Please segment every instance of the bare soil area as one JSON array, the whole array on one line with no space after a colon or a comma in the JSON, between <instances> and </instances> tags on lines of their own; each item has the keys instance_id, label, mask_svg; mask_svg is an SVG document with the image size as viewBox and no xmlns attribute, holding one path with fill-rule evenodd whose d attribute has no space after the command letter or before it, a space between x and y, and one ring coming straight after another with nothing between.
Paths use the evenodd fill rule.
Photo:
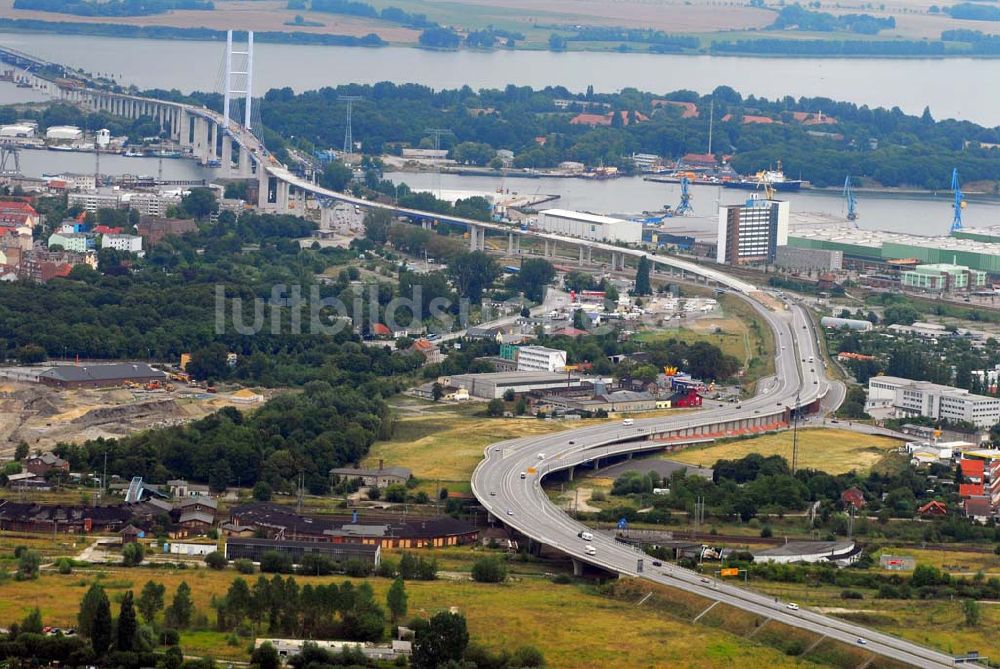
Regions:
<instances>
[{"instance_id":1,"label":"bare soil area","mask_svg":"<svg viewBox=\"0 0 1000 669\"><path fill-rule=\"evenodd\" d=\"M252 405L241 404L227 394L209 394L182 386L173 392L127 388L60 390L34 383L0 381L0 457L11 455L19 442L25 441L33 449L47 450L59 442L76 443L101 437L118 438L143 430L186 423L203 417L225 406L247 407Z\"/></svg>"}]
</instances>

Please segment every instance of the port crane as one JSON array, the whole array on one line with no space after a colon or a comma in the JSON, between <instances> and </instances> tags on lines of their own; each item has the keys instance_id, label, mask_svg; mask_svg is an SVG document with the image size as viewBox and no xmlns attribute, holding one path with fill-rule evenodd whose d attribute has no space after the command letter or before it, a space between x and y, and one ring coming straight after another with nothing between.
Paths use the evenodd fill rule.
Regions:
<instances>
[{"instance_id":1,"label":"port crane","mask_svg":"<svg viewBox=\"0 0 1000 669\"><path fill-rule=\"evenodd\" d=\"M691 201L691 196L689 190L690 181L686 175L681 177L680 185L681 187L681 193L680 202L677 207L673 212L673 216L681 216L690 215L694 213L693 207Z\"/></svg>"},{"instance_id":2,"label":"port crane","mask_svg":"<svg viewBox=\"0 0 1000 669\"><path fill-rule=\"evenodd\" d=\"M962 212L967 205L960 187L957 168L953 168L951 186L954 195L953 208L953 219L950 231L953 234L963 229Z\"/></svg>"},{"instance_id":3,"label":"port crane","mask_svg":"<svg viewBox=\"0 0 1000 669\"><path fill-rule=\"evenodd\" d=\"M857 203L852 186L850 174L845 179L844 190L843 192L847 207L847 220L850 221L855 222L854 227L858 227L856 221L858 217L857 210Z\"/></svg>"}]
</instances>

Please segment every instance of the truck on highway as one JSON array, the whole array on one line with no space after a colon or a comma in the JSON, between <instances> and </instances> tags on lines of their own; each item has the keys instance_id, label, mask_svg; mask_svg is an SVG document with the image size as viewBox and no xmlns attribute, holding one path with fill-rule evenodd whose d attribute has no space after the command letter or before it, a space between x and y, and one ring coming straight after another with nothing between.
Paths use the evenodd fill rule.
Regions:
<instances>
[{"instance_id":1,"label":"truck on highway","mask_svg":"<svg viewBox=\"0 0 1000 669\"><path fill-rule=\"evenodd\" d=\"M586 531L582 531L578 533L578 537L586 541L593 541L593 533Z\"/></svg>"}]
</instances>

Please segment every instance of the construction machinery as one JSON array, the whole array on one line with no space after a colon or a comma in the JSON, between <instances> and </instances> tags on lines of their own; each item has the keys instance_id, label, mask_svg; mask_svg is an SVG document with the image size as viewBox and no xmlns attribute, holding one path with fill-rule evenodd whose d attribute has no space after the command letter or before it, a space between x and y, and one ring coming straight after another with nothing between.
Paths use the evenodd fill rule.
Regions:
<instances>
[{"instance_id":1,"label":"construction machinery","mask_svg":"<svg viewBox=\"0 0 1000 669\"><path fill-rule=\"evenodd\" d=\"M966 202L960 187L957 168L953 168L951 186L954 196L953 207L953 220L949 231L953 234L963 229L962 212L966 207Z\"/></svg>"},{"instance_id":2,"label":"construction machinery","mask_svg":"<svg viewBox=\"0 0 1000 669\"><path fill-rule=\"evenodd\" d=\"M851 182L851 178L849 174L845 179L844 190L844 196L847 208L847 212L846 217L848 221L856 221L858 217L857 210L857 204ZM854 227L858 227L856 223Z\"/></svg>"}]
</instances>

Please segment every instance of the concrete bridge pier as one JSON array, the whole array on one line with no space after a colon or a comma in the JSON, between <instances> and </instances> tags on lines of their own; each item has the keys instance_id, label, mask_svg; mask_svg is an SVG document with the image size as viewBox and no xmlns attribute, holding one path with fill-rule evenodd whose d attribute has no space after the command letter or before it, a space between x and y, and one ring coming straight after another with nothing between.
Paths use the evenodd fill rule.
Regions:
<instances>
[{"instance_id":1,"label":"concrete bridge pier","mask_svg":"<svg viewBox=\"0 0 1000 669\"><path fill-rule=\"evenodd\" d=\"M221 168L221 173L222 177L227 178L231 177L233 163L232 158L232 137L227 133L222 135Z\"/></svg>"},{"instance_id":2,"label":"concrete bridge pier","mask_svg":"<svg viewBox=\"0 0 1000 669\"><path fill-rule=\"evenodd\" d=\"M584 252L584 246L580 246L578 250L579 250L579 259L578 264L583 265L585 261Z\"/></svg>"},{"instance_id":3,"label":"concrete bridge pier","mask_svg":"<svg viewBox=\"0 0 1000 669\"><path fill-rule=\"evenodd\" d=\"M515 235L512 233L508 233L508 240L507 255L509 256L514 254L514 239Z\"/></svg>"},{"instance_id":4,"label":"concrete bridge pier","mask_svg":"<svg viewBox=\"0 0 1000 669\"><path fill-rule=\"evenodd\" d=\"M574 558L571 558L573 569L573 575L579 577L583 575L583 563L578 560Z\"/></svg>"},{"instance_id":5,"label":"concrete bridge pier","mask_svg":"<svg viewBox=\"0 0 1000 669\"><path fill-rule=\"evenodd\" d=\"M253 169L250 151L242 145L238 147L239 154L238 157L238 173L240 177L249 178L253 176Z\"/></svg>"}]
</instances>

